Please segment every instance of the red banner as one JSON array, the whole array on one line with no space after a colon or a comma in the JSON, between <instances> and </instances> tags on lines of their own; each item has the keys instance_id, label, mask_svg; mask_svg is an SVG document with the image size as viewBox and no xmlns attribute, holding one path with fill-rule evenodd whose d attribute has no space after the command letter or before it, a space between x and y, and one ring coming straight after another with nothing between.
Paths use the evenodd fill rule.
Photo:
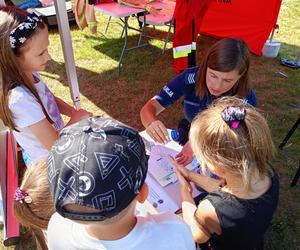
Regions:
<instances>
[{"instance_id":1,"label":"red banner","mask_svg":"<svg viewBox=\"0 0 300 250\"><path fill-rule=\"evenodd\" d=\"M260 55L262 54L262 49L272 30L275 27L282 0L214 0L209 7L200 26L200 34L203 34L220 38L227 37L237 37L243 39L248 45L253 53Z\"/></svg>"}]
</instances>

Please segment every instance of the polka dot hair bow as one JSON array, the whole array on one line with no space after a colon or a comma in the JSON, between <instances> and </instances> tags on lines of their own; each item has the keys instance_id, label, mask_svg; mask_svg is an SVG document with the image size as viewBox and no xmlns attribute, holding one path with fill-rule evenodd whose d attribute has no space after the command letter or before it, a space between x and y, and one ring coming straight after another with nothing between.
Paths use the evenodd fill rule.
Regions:
<instances>
[{"instance_id":1,"label":"polka dot hair bow","mask_svg":"<svg viewBox=\"0 0 300 250\"><path fill-rule=\"evenodd\" d=\"M38 25L38 23L41 23L42 21L35 13L31 13L33 14L28 15L25 21L21 23L14 29L10 32L9 38L10 46L15 53L17 49L23 45L33 32Z\"/></svg>"},{"instance_id":2,"label":"polka dot hair bow","mask_svg":"<svg viewBox=\"0 0 300 250\"><path fill-rule=\"evenodd\" d=\"M241 121L242 121L245 119L246 111L244 108L236 106L229 106L224 109L221 114L222 118L230 127L230 128L234 129L238 128L239 125Z\"/></svg>"}]
</instances>

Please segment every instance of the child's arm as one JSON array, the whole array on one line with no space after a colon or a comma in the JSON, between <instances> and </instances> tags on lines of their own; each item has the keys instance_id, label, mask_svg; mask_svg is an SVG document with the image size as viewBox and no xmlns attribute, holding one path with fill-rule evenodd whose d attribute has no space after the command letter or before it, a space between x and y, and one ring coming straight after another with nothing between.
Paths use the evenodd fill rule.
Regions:
<instances>
[{"instance_id":1,"label":"child's arm","mask_svg":"<svg viewBox=\"0 0 300 250\"><path fill-rule=\"evenodd\" d=\"M53 145L58 138L58 133L54 128L49 122L47 119L44 119L34 124L29 126L29 128L31 131L46 149L50 150Z\"/></svg>"},{"instance_id":2,"label":"child's arm","mask_svg":"<svg viewBox=\"0 0 300 250\"><path fill-rule=\"evenodd\" d=\"M46 149L51 150L51 148L54 144L57 139L58 139L58 135L59 131L55 131L57 130L51 125L47 119L44 119L34 124L29 126L29 128L31 131L40 142ZM65 125L67 126L72 124L86 117L87 117L91 116L84 110L75 110L71 116L71 118L67 124Z\"/></svg>"},{"instance_id":3,"label":"child's arm","mask_svg":"<svg viewBox=\"0 0 300 250\"><path fill-rule=\"evenodd\" d=\"M55 96L55 100L59 110L61 114L65 115L69 117L71 117L72 112L74 109L73 107L58 97Z\"/></svg>"},{"instance_id":4,"label":"child's arm","mask_svg":"<svg viewBox=\"0 0 300 250\"><path fill-rule=\"evenodd\" d=\"M194 183L203 189L208 192L213 192L217 191L220 186L222 185L224 181L220 179L214 179L210 177L196 173L197 172L190 171L187 169L182 167L181 166L179 171L182 170L187 173L187 174L186 178ZM186 170L188 171L185 171Z\"/></svg>"},{"instance_id":5,"label":"child's arm","mask_svg":"<svg viewBox=\"0 0 300 250\"><path fill-rule=\"evenodd\" d=\"M200 243L204 243L208 241L210 237L210 234L207 229L206 229L201 225L198 222L194 216L196 211L197 211L197 207L192 196L192 189L189 183L177 169L175 166L175 168L179 183L179 189L182 205L182 215L184 220L189 226L192 232L193 237L196 242Z\"/></svg>"},{"instance_id":6,"label":"child's arm","mask_svg":"<svg viewBox=\"0 0 300 250\"><path fill-rule=\"evenodd\" d=\"M183 177L189 181L193 182L196 185L208 192L213 192L217 190L223 183L223 180L221 179L214 179L207 176L201 175L195 172L189 170L182 165L179 164L173 157L169 157L169 159L172 163L176 169Z\"/></svg>"},{"instance_id":7,"label":"child's arm","mask_svg":"<svg viewBox=\"0 0 300 250\"><path fill-rule=\"evenodd\" d=\"M76 110L76 109L58 97L55 97L55 100L57 104L59 110L61 114L68 116L70 119L66 126L70 125L79 121L85 118L92 116L92 113L89 112L83 109Z\"/></svg>"}]
</instances>

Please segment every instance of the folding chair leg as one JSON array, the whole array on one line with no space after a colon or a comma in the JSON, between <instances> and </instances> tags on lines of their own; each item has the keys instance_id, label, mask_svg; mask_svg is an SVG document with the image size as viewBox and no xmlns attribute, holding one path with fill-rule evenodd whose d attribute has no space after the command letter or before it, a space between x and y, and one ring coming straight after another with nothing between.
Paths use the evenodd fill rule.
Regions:
<instances>
[{"instance_id":1,"label":"folding chair leg","mask_svg":"<svg viewBox=\"0 0 300 250\"><path fill-rule=\"evenodd\" d=\"M291 182L290 187L294 187L297 183L299 179L300 175L300 166L299 164L298 170L296 172L295 176L294 176L292 181Z\"/></svg>"},{"instance_id":2,"label":"folding chair leg","mask_svg":"<svg viewBox=\"0 0 300 250\"><path fill-rule=\"evenodd\" d=\"M168 31L167 36L165 40L164 45L162 52L162 54L164 54L166 49L166 46L168 42L170 37L170 33L172 25L170 24Z\"/></svg>"},{"instance_id":3,"label":"folding chair leg","mask_svg":"<svg viewBox=\"0 0 300 250\"><path fill-rule=\"evenodd\" d=\"M120 39L122 39L122 38L124 34L124 26L121 33Z\"/></svg>"},{"instance_id":4,"label":"folding chair leg","mask_svg":"<svg viewBox=\"0 0 300 250\"><path fill-rule=\"evenodd\" d=\"M125 17L124 22L124 28L122 32L122 35L124 31L125 33L125 39L123 47L120 58L119 59L118 72L120 76L121 70L123 57L125 52L127 48L128 38L128 29L127 31L128 25L128 18L130 17Z\"/></svg>"},{"instance_id":5,"label":"folding chair leg","mask_svg":"<svg viewBox=\"0 0 300 250\"><path fill-rule=\"evenodd\" d=\"M111 17L112 18L110 15L105 29L105 35L107 33L109 25L111 21Z\"/></svg>"},{"instance_id":6,"label":"folding chair leg","mask_svg":"<svg viewBox=\"0 0 300 250\"><path fill-rule=\"evenodd\" d=\"M280 149L282 149L285 145L294 132L296 130L300 123L300 115L298 119L293 126L287 134L285 138L283 140L279 146Z\"/></svg>"},{"instance_id":7,"label":"folding chair leg","mask_svg":"<svg viewBox=\"0 0 300 250\"><path fill-rule=\"evenodd\" d=\"M140 46L143 36L146 36L146 15L144 15L143 18L144 19L143 22L142 30L140 34L138 42L138 46Z\"/></svg>"}]
</instances>

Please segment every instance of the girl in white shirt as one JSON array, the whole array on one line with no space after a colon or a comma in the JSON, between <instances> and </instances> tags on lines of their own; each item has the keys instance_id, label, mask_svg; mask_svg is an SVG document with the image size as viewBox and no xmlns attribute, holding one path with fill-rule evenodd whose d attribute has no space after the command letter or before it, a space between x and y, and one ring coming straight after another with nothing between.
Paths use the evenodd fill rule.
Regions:
<instances>
[{"instance_id":1,"label":"girl in white shirt","mask_svg":"<svg viewBox=\"0 0 300 250\"><path fill-rule=\"evenodd\" d=\"M43 71L51 58L48 52L49 39L47 26L39 17L14 7L2 6L0 8L0 106L0 117L6 126L13 129L16 139L23 151L23 158L27 166L29 166L47 157L49 150L54 143L58 136L58 133L64 126L61 114L71 117L67 125L68 125L90 115L88 112L82 109L77 110L59 98L54 96L41 79L37 71Z\"/></svg>"}]
</instances>

